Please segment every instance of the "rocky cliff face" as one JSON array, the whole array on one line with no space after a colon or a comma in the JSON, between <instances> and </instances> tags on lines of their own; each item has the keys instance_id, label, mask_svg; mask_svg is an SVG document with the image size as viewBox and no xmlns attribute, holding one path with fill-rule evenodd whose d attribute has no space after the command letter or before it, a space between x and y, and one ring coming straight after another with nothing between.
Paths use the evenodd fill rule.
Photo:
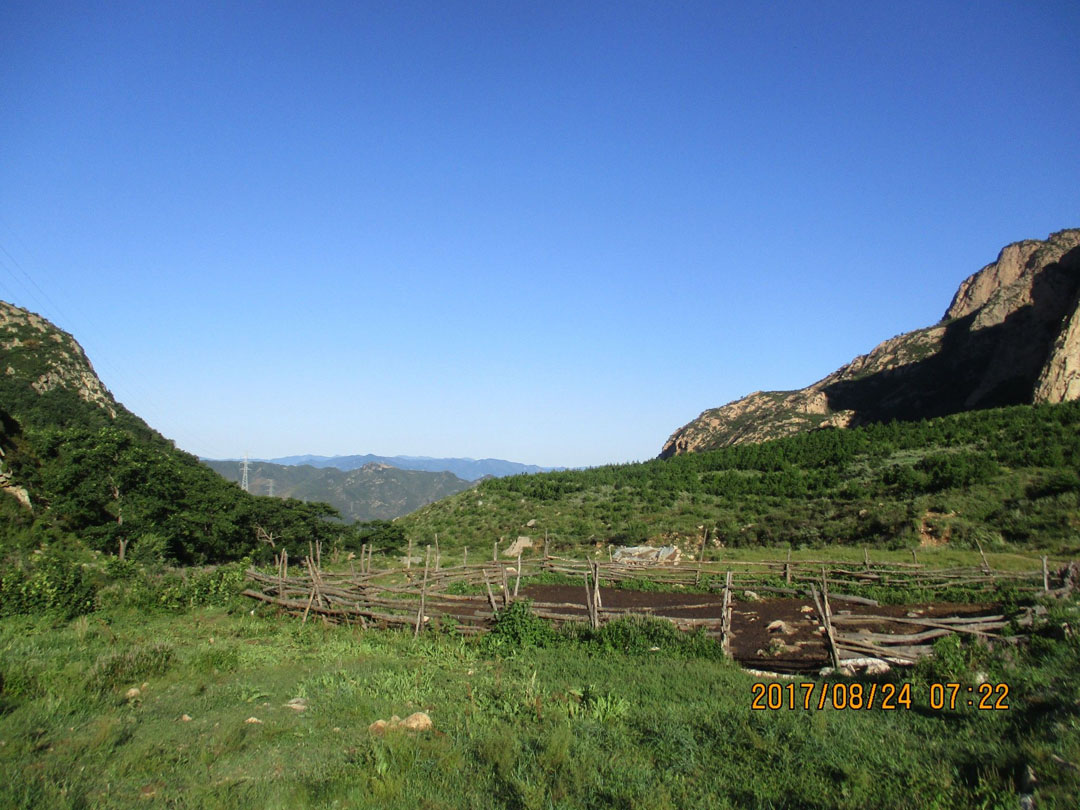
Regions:
<instances>
[{"instance_id":1,"label":"rocky cliff face","mask_svg":"<svg viewBox=\"0 0 1080 810\"><path fill-rule=\"evenodd\" d=\"M1046 241L1028 240L1006 246L995 261L963 281L939 324L889 339L811 386L797 391L757 392L722 407L708 410L673 434L664 445L660 457L776 438L821 427L844 427L892 419L919 419L972 409L1038 402L1054 403L1080 398L1080 228L1053 233Z\"/></svg>"},{"instance_id":2,"label":"rocky cliff face","mask_svg":"<svg viewBox=\"0 0 1080 810\"><path fill-rule=\"evenodd\" d=\"M28 385L35 394L44 395L56 389L65 389L77 395L80 399L101 409L112 419L117 415L116 402L97 376L83 350L71 335L62 331L40 316L0 300L0 371L9 381Z\"/></svg>"}]
</instances>

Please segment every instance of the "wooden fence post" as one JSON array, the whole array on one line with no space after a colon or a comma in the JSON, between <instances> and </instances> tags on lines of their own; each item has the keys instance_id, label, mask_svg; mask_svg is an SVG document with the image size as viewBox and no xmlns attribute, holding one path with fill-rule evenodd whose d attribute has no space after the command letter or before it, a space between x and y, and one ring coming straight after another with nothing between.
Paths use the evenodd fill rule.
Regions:
<instances>
[{"instance_id":1,"label":"wooden fence post","mask_svg":"<svg viewBox=\"0 0 1080 810\"><path fill-rule=\"evenodd\" d=\"M522 574L521 570L522 562L521 551L519 551L517 558L517 571L515 585L513 593L514 598L518 597L520 583Z\"/></svg>"},{"instance_id":2,"label":"wooden fence post","mask_svg":"<svg viewBox=\"0 0 1080 810\"><path fill-rule=\"evenodd\" d=\"M723 654L727 657L731 657L729 640L730 630L731 606L731 591L733 575L729 570L726 574L721 618L720 633L720 641Z\"/></svg>"},{"instance_id":3,"label":"wooden fence post","mask_svg":"<svg viewBox=\"0 0 1080 810\"><path fill-rule=\"evenodd\" d=\"M435 549L435 560L434 569L437 573L440 568L440 549L438 540L438 536L437 531L434 535Z\"/></svg>"},{"instance_id":4,"label":"wooden fence post","mask_svg":"<svg viewBox=\"0 0 1080 810\"><path fill-rule=\"evenodd\" d=\"M468 548L467 545L464 549L463 563L463 567L467 567L468 552Z\"/></svg>"},{"instance_id":5,"label":"wooden fence post","mask_svg":"<svg viewBox=\"0 0 1080 810\"><path fill-rule=\"evenodd\" d=\"M836 643L832 627L832 621L831 608L829 604L828 595L827 575L824 566L822 568L822 599L824 610L824 622L834 666L839 668L840 664L839 652Z\"/></svg>"},{"instance_id":6,"label":"wooden fence post","mask_svg":"<svg viewBox=\"0 0 1080 810\"><path fill-rule=\"evenodd\" d=\"M483 578L485 583L488 599L493 613L493 617L498 615L498 609L494 595L491 587L486 568L482 569Z\"/></svg>"},{"instance_id":7,"label":"wooden fence post","mask_svg":"<svg viewBox=\"0 0 1080 810\"><path fill-rule=\"evenodd\" d=\"M427 553L427 557L425 563L420 602L418 609L414 633L414 638L418 636L423 619L426 597L426 592L428 580L428 568L430 556L430 546L428 546Z\"/></svg>"},{"instance_id":8,"label":"wooden fence post","mask_svg":"<svg viewBox=\"0 0 1080 810\"><path fill-rule=\"evenodd\" d=\"M704 561L709 531L707 527L703 530L703 538L701 542L699 557L699 563L697 569L695 580L695 587L700 586L700 582Z\"/></svg>"},{"instance_id":9,"label":"wooden fence post","mask_svg":"<svg viewBox=\"0 0 1080 810\"><path fill-rule=\"evenodd\" d=\"M499 541L495 539L493 546L493 552L492 561L497 563L498 559L498 549Z\"/></svg>"},{"instance_id":10,"label":"wooden fence post","mask_svg":"<svg viewBox=\"0 0 1080 810\"><path fill-rule=\"evenodd\" d=\"M787 553L787 559L785 565L785 580L786 584L791 585L791 563L792 551L790 546Z\"/></svg>"},{"instance_id":11,"label":"wooden fence post","mask_svg":"<svg viewBox=\"0 0 1080 810\"><path fill-rule=\"evenodd\" d=\"M1042 559L1042 571L1044 592L1049 592L1049 576L1047 556L1043 554Z\"/></svg>"},{"instance_id":12,"label":"wooden fence post","mask_svg":"<svg viewBox=\"0 0 1080 810\"><path fill-rule=\"evenodd\" d=\"M599 564L594 561L593 564L593 574L594 580L593 584L594 604L597 615L597 624L599 627L599 611L602 607L602 604L600 594L600 583Z\"/></svg>"},{"instance_id":13,"label":"wooden fence post","mask_svg":"<svg viewBox=\"0 0 1080 810\"><path fill-rule=\"evenodd\" d=\"M588 572L584 573L585 583L585 597L588 616L591 629L596 630L598 627L598 620L592 594L592 589Z\"/></svg>"},{"instance_id":14,"label":"wooden fence post","mask_svg":"<svg viewBox=\"0 0 1080 810\"><path fill-rule=\"evenodd\" d=\"M405 566L407 570L411 568L411 564L413 545L413 539L410 537L408 541L408 546L407 551L406 562Z\"/></svg>"}]
</instances>

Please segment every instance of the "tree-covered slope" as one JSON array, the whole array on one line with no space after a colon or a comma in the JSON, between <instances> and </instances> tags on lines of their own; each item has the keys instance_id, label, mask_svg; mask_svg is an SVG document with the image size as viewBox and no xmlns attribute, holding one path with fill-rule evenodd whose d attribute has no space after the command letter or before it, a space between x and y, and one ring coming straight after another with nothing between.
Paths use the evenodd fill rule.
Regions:
<instances>
[{"instance_id":1,"label":"tree-covered slope","mask_svg":"<svg viewBox=\"0 0 1080 810\"><path fill-rule=\"evenodd\" d=\"M866 544L900 547L947 544L973 548L977 539L986 547L1018 546L1080 552L1080 402L1055 405L1022 406L965 413L924 421L877 424L849 430L821 430L772 441L631 464L484 481L474 489L421 509L399 521L414 540L423 541L438 532L442 545L487 545L498 538L551 536L557 549L610 543L673 542L695 552L704 528L712 529L715 542L724 546Z\"/></svg>"},{"instance_id":2,"label":"tree-covered slope","mask_svg":"<svg viewBox=\"0 0 1080 810\"><path fill-rule=\"evenodd\" d=\"M184 453L117 402L100 381L76 340L38 315L0 301L0 451L0 549L15 551L65 539L111 553L139 550L186 563L237 558L266 544L259 538L274 535L277 544L288 543L306 549L308 539L335 537L341 527L326 520L336 512L325 504L252 497L216 475L188 453Z\"/></svg>"},{"instance_id":3,"label":"tree-covered slope","mask_svg":"<svg viewBox=\"0 0 1080 810\"><path fill-rule=\"evenodd\" d=\"M471 484L448 472L429 472L399 469L385 464L371 463L352 470L306 465L285 465L266 462L251 462L249 470L249 491L261 494L271 494L271 484L274 496L327 502L339 511L345 519L352 521L391 520L440 499L467 489ZM229 481L239 481L241 475L239 462L204 460L205 464Z\"/></svg>"}]
</instances>

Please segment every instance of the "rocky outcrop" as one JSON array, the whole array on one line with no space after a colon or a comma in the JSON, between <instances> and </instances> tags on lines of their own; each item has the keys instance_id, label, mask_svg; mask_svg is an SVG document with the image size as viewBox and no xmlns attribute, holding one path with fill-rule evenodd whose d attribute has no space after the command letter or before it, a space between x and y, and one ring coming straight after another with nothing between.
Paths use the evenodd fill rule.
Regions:
<instances>
[{"instance_id":1,"label":"rocky outcrop","mask_svg":"<svg viewBox=\"0 0 1080 810\"><path fill-rule=\"evenodd\" d=\"M1028 240L1006 246L995 261L963 281L940 323L889 339L809 387L796 391L756 392L719 408L710 409L672 435L662 448L661 457L783 437L803 431L828 427L843 428L876 421L926 418L965 410L1037 402L1058 402L1080 398L1080 228L1053 233L1046 241Z\"/></svg>"},{"instance_id":2,"label":"rocky outcrop","mask_svg":"<svg viewBox=\"0 0 1080 810\"><path fill-rule=\"evenodd\" d=\"M117 415L116 402L97 376L83 350L71 335L60 330L41 316L0 300L0 358L3 358L5 377L25 379L36 394L45 394L57 388L69 389L81 399L102 409L113 419Z\"/></svg>"}]
</instances>

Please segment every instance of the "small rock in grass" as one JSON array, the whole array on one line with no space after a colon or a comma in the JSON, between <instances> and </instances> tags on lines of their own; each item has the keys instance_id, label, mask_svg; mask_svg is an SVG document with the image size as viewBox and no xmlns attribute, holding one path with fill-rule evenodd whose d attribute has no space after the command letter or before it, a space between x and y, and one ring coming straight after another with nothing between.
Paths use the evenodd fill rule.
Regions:
<instances>
[{"instance_id":1,"label":"small rock in grass","mask_svg":"<svg viewBox=\"0 0 1080 810\"><path fill-rule=\"evenodd\" d=\"M746 590L743 592L743 596L747 601L754 602L758 602L762 601L760 596L755 592L750 590Z\"/></svg>"},{"instance_id":2,"label":"small rock in grass","mask_svg":"<svg viewBox=\"0 0 1080 810\"><path fill-rule=\"evenodd\" d=\"M140 689L136 687L132 687L127 690L124 697L128 700L134 700L140 697L141 693Z\"/></svg>"},{"instance_id":3,"label":"small rock in grass","mask_svg":"<svg viewBox=\"0 0 1080 810\"><path fill-rule=\"evenodd\" d=\"M400 724L404 728L414 731L427 731L432 729L433 724L429 716L423 712L416 712L403 720Z\"/></svg>"},{"instance_id":4,"label":"small rock in grass","mask_svg":"<svg viewBox=\"0 0 1080 810\"><path fill-rule=\"evenodd\" d=\"M247 724L262 724L262 721L257 718L253 716L248 718L245 722Z\"/></svg>"},{"instance_id":5,"label":"small rock in grass","mask_svg":"<svg viewBox=\"0 0 1080 810\"><path fill-rule=\"evenodd\" d=\"M371 734L381 735L390 730L399 729L405 729L411 731L429 731L434 727L429 716L423 712L417 712L402 720L396 714L388 721L379 719L369 725L368 730Z\"/></svg>"},{"instance_id":6,"label":"small rock in grass","mask_svg":"<svg viewBox=\"0 0 1080 810\"><path fill-rule=\"evenodd\" d=\"M293 698L287 702L284 706L298 712L304 712L307 708L307 703L306 698Z\"/></svg>"},{"instance_id":7,"label":"small rock in grass","mask_svg":"<svg viewBox=\"0 0 1080 810\"><path fill-rule=\"evenodd\" d=\"M185 713L179 718L183 722L189 722L193 719L189 715Z\"/></svg>"}]
</instances>

